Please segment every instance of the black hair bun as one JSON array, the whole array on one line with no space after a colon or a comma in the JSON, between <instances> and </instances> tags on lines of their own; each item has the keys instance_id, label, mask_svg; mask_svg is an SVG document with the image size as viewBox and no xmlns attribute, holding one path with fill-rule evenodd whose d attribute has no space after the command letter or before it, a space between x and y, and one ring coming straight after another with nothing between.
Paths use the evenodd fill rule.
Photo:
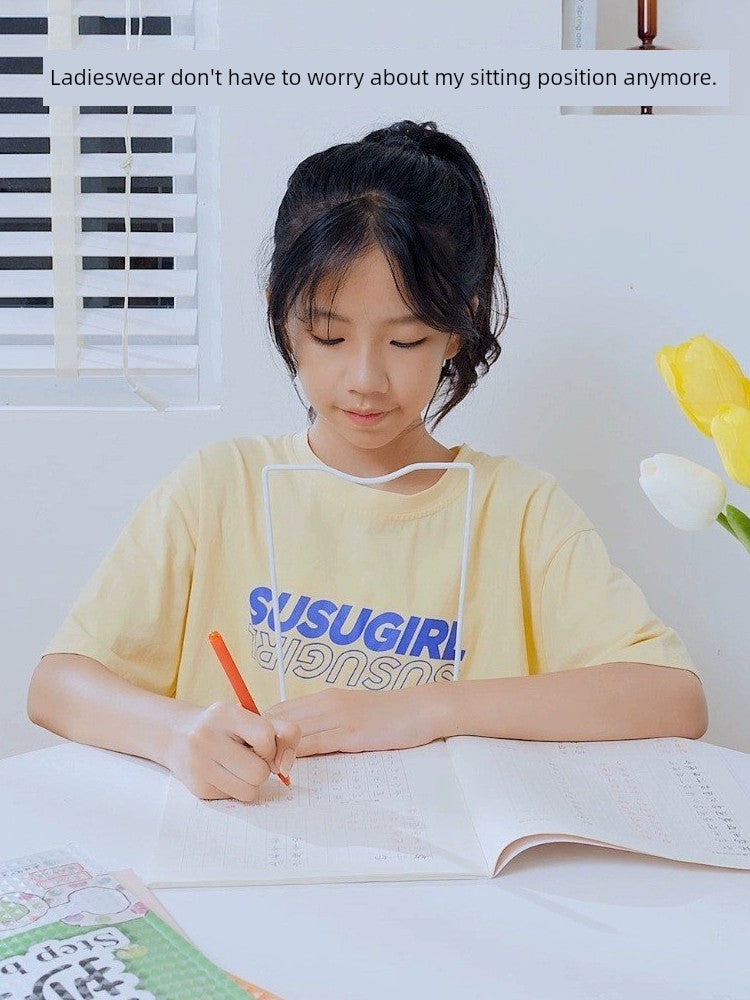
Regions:
<instances>
[{"instance_id":1,"label":"black hair bun","mask_svg":"<svg viewBox=\"0 0 750 1000\"><path fill-rule=\"evenodd\" d=\"M432 152L434 147L433 137L438 131L437 124L433 121L424 122L420 124L410 120L403 120L371 134L368 138L388 147L396 147L426 153Z\"/></svg>"}]
</instances>

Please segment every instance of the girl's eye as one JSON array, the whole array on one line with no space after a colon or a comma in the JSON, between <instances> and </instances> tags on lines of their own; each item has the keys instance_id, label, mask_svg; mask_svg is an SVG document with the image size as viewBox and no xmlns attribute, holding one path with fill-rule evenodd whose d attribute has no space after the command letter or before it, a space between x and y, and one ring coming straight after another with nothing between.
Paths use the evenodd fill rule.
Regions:
<instances>
[{"instance_id":1,"label":"girl's eye","mask_svg":"<svg viewBox=\"0 0 750 1000\"><path fill-rule=\"evenodd\" d=\"M333 346L343 342L343 338L323 338L319 337L314 334L311 334L312 339L317 343L326 346ZM424 343L427 338L423 338L413 342L402 342L392 341L393 346L403 349L409 349L417 347Z\"/></svg>"},{"instance_id":2,"label":"girl's eye","mask_svg":"<svg viewBox=\"0 0 750 1000\"><path fill-rule=\"evenodd\" d=\"M422 339L417 341L411 342L399 342L393 341L392 344L397 347L401 348L406 349L414 348L426 342L426 338Z\"/></svg>"},{"instance_id":3,"label":"girl's eye","mask_svg":"<svg viewBox=\"0 0 750 1000\"><path fill-rule=\"evenodd\" d=\"M335 345L342 342L343 338L333 339L325 338L321 338L311 333L312 338L315 342L325 346Z\"/></svg>"}]
</instances>

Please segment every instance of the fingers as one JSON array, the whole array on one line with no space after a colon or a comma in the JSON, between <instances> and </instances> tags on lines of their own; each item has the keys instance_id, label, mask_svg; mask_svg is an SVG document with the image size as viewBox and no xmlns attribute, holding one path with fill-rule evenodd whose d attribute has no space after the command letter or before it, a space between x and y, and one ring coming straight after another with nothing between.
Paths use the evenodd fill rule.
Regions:
<instances>
[{"instance_id":1,"label":"fingers","mask_svg":"<svg viewBox=\"0 0 750 1000\"><path fill-rule=\"evenodd\" d=\"M237 739L242 741L270 766L274 761L276 754L276 730L271 721L238 706L220 703L216 703L220 706L216 708L215 715L220 726Z\"/></svg>"},{"instance_id":2,"label":"fingers","mask_svg":"<svg viewBox=\"0 0 750 1000\"><path fill-rule=\"evenodd\" d=\"M213 736L211 740L214 750L213 757L237 778L245 782L260 785L271 771L288 775L296 757L296 748L301 736L301 729L296 723L281 719L271 719L257 715L235 705L217 703L206 710ZM228 744L221 738L227 736L231 738Z\"/></svg>"},{"instance_id":3,"label":"fingers","mask_svg":"<svg viewBox=\"0 0 750 1000\"><path fill-rule=\"evenodd\" d=\"M200 798L210 799L231 797L244 802L256 802L260 786L268 778L276 753L276 731L269 722L237 706L221 703L216 703L201 711L188 728L177 734L170 767L190 790Z\"/></svg>"},{"instance_id":4,"label":"fingers","mask_svg":"<svg viewBox=\"0 0 750 1000\"><path fill-rule=\"evenodd\" d=\"M253 802L257 800L261 786L270 773L269 765L249 747L226 732L214 732L198 734L194 737L187 785L198 797L207 799L232 798L244 802Z\"/></svg>"},{"instance_id":5,"label":"fingers","mask_svg":"<svg viewBox=\"0 0 750 1000\"><path fill-rule=\"evenodd\" d=\"M197 797L204 800L211 800L224 799L228 797L226 793L212 785L210 782L195 779L183 778L184 782L187 788Z\"/></svg>"},{"instance_id":6,"label":"fingers","mask_svg":"<svg viewBox=\"0 0 750 1000\"><path fill-rule=\"evenodd\" d=\"M297 756L306 756L319 753L329 753L344 749L345 731L342 725L342 702L338 696L339 692L326 691L300 697L276 704L266 711L265 716L278 728L282 722L296 724L299 728L301 738L296 748Z\"/></svg>"},{"instance_id":7,"label":"fingers","mask_svg":"<svg viewBox=\"0 0 750 1000\"><path fill-rule=\"evenodd\" d=\"M294 722L283 719L268 719L229 703L216 703L201 711L196 721L178 736L172 769L197 796L208 799L231 797L243 802L257 802L260 787L272 771L286 776L293 765L301 735L300 727Z\"/></svg>"},{"instance_id":8,"label":"fingers","mask_svg":"<svg viewBox=\"0 0 750 1000\"><path fill-rule=\"evenodd\" d=\"M342 749L344 733L343 729L335 729L315 733L302 737L297 747L297 756L301 757L318 754L324 754L336 752Z\"/></svg>"},{"instance_id":9,"label":"fingers","mask_svg":"<svg viewBox=\"0 0 750 1000\"><path fill-rule=\"evenodd\" d=\"M325 720L340 711L340 692L332 691L323 691L290 699L277 703L264 711L264 717L296 722L304 725L312 720Z\"/></svg>"},{"instance_id":10,"label":"fingers","mask_svg":"<svg viewBox=\"0 0 750 1000\"><path fill-rule=\"evenodd\" d=\"M257 801L260 793L260 785L243 780L225 767L218 761L211 760L205 762L204 768L205 780L222 794L214 796L199 796L214 798L231 798L241 802L250 803ZM266 777L269 772L266 765ZM252 754L248 752L248 758Z\"/></svg>"},{"instance_id":11,"label":"fingers","mask_svg":"<svg viewBox=\"0 0 750 1000\"><path fill-rule=\"evenodd\" d=\"M288 776L297 755L297 749L301 736L301 729L296 723L283 720L270 720L275 732L276 752L272 769L278 773Z\"/></svg>"},{"instance_id":12,"label":"fingers","mask_svg":"<svg viewBox=\"0 0 750 1000\"><path fill-rule=\"evenodd\" d=\"M294 723L283 720L270 720L236 706L225 706L226 713L222 713L222 718L236 746L223 749L219 762L235 776L245 782L260 785L268 776L271 770L287 777L296 757L295 751L301 735L299 727ZM246 751L247 747L253 751L250 756Z\"/></svg>"},{"instance_id":13,"label":"fingers","mask_svg":"<svg viewBox=\"0 0 750 1000\"><path fill-rule=\"evenodd\" d=\"M268 777L271 771L269 764L253 750L238 740L231 739L223 743L218 754L213 759L234 776L249 785L260 786Z\"/></svg>"},{"instance_id":14,"label":"fingers","mask_svg":"<svg viewBox=\"0 0 750 1000\"><path fill-rule=\"evenodd\" d=\"M339 718L336 713L331 707L331 699L323 699L318 695L309 695L276 704L264 712L264 717L276 725L281 722L294 723L298 725L303 736L333 728L339 724Z\"/></svg>"},{"instance_id":15,"label":"fingers","mask_svg":"<svg viewBox=\"0 0 750 1000\"><path fill-rule=\"evenodd\" d=\"M232 714L228 721L230 730L236 737L241 739L252 748L257 755L267 762L272 771L288 775L296 757L295 751L301 735L301 730L297 723L283 718L275 718L271 716L259 716L231 705Z\"/></svg>"}]
</instances>

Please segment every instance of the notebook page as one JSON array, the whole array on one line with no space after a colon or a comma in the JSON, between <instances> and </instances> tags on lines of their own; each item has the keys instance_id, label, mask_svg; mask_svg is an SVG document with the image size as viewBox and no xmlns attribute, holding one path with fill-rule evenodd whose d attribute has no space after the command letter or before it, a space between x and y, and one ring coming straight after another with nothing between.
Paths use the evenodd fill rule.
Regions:
<instances>
[{"instance_id":1,"label":"notebook page","mask_svg":"<svg viewBox=\"0 0 750 1000\"><path fill-rule=\"evenodd\" d=\"M208 802L197 799L178 780L171 778L148 882L153 885L235 884L461 876L489 874L443 741L427 746L401 751L325 755L298 759L292 773L292 788L285 788L274 776L265 783L259 803L244 804L231 800Z\"/></svg>"},{"instance_id":2,"label":"notebook page","mask_svg":"<svg viewBox=\"0 0 750 1000\"><path fill-rule=\"evenodd\" d=\"M727 867L750 868L750 801L715 746L681 738L579 743L539 742L457 737L447 743L485 855L495 859L514 839L534 834L571 835L671 859Z\"/></svg>"}]
</instances>

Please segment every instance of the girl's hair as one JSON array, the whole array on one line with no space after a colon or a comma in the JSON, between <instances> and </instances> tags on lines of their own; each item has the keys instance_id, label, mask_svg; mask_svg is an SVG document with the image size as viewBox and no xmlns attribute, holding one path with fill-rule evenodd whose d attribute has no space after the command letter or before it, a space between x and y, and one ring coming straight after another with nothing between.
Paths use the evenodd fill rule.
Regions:
<instances>
[{"instance_id":1,"label":"girl's hair","mask_svg":"<svg viewBox=\"0 0 750 1000\"><path fill-rule=\"evenodd\" d=\"M305 158L292 173L275 222L269 278L268 324L273 339L293 379L298 372L286 331L286 321L292 307L309 323L317 289L322 280L332 275L337 290L350 265L364 253L378 246L387 258L399 292L410 309L430 327L460 335L458 355L444 363L434 397L443 403L431 421L434 428L472 389L502 353L498 338L507 321L507 290L497 255L498 238L486 183L474 159L460 142L443 132L431 121L420 124L406 120L369 133L359 141L336 145ZM472 313L473 296L479 300Z\"/></svg>"}]
</instances>

